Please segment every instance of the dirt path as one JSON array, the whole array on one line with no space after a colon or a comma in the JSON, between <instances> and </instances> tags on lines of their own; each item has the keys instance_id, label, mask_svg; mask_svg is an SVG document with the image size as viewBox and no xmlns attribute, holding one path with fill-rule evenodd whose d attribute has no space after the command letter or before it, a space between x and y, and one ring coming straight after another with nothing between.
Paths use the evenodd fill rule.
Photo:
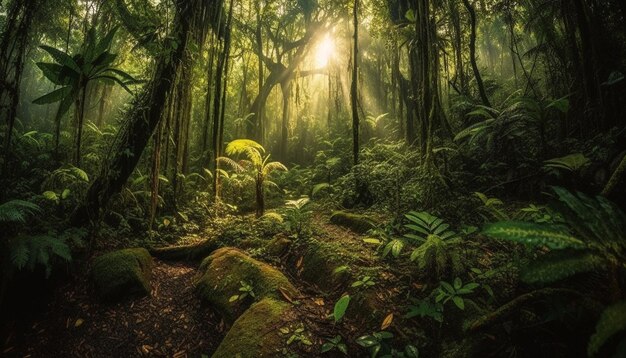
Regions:
<instances>
[{"instance_id":1,"label":"dirt path","mask_svg":"<svg viewBox=\"0 0 626 358\"><path fill-rule=\"evenodd\" d=\"M104 305L95 301L89 293L86 282L70 283L58 289L58 296L49 304L44 316L24 327L24 323L16 323L12 334L3 344L0 355L20 357L128 357L144 356L197 357L213 352L224 335L221 319L208 308L202 306L193 291L192 281L197 264L179 263L166 263L155 259L152 296L111 305Z\"/></svg>"}]
</instances>

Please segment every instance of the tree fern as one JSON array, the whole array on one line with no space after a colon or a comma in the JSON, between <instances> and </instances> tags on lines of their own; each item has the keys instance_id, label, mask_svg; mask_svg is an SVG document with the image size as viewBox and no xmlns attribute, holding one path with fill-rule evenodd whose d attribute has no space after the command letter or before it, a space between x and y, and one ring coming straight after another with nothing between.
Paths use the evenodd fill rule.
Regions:
<instances>
[{"instance_id":1,"label":"tree fern","mask_svg":"<svg viewBox=\"0 0 626 358\"><path fill-rule=\"evenodd\" d=\"M68 245L57 237L50 235L36 235L32 236L22 235L12 240L12 244L9 246L11 262L14 267L20 270L24 269L33 270L39 265L45 268L47 276L50 275L52 268L51 257L58 258L67 261L71 261L71 251Z\"/></svg>"}]
</instances>

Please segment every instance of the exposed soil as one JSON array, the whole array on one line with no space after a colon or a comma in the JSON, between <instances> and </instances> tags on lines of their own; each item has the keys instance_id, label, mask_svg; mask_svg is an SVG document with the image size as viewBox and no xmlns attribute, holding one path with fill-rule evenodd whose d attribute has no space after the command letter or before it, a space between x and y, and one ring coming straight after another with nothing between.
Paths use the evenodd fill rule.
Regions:
<instances>
[{"instance_id":1,"label":"exposed soil","mask_svg":"<svg viewBox=\"0 0 626 358\"><path fill-rule=\"evenodd\" d=\"M201 307L198 297L194 294L192 281L197 265L193 263L166 263L156 259L153 271L153 288L151 296L110 305L96 302L88 290L86 278L59 288L56 297L49 303L45 314L34 322L26 323L16 322L2 348L3 355L11 357L130 357L143 356L198 357L214 351L225 334L220 317L208 307Z\"/></svg>"}]
</instances>

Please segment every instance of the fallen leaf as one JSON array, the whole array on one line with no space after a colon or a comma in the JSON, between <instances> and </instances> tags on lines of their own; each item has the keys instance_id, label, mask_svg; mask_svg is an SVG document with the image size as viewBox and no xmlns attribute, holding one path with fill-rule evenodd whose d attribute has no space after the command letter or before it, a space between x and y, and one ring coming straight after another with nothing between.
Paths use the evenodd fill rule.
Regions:
<instances>
[{"instance_id":1,"label":"fallen leaf","mask_svg":"<svg viewBox=\"0 0 626 358\"><path fill-rule=\"evenodd\" d=\"M292 298L291 298L286 290L281 287L279 287L279 290L283 296L288 302L293 303L293 302Z\"/></svg>"},{"instance_id":2,"label":"fallen leaf","mask_svg":"<svg viewBox=\"0 0 626 358\"><path fill-rule=\"evenodd\" d=\"M149 354L149 353L152 349L153 348L149 345L142 345L141 347L141 351L145 354Z\"/></svg>"},{"instance_id":3,"label":"fallen leaf","mask_svg":"<svg viewBox=\"0 0 626 358\"><path fill-rule=\"evenodd\" d=\"M318 298L314 300L314 303L320 306L324 306L325 303L323 298Z\"/></svg>"},{"instance_id":4,"label":"fallen leaf","mask_svg":"<svg viewBox=\"0 0 626 358\"><path fill-rule=\"evenodd\" d=\"M78 318L75 322L74 327L76 327L76 328L81 326L84 322L85 321L81 318Z\"/></svg>"},{"instance_id":5,"label":"fallen leaf","mask_svg":"<svg viewBox=\"0 0 626 358\"><path fill-rule=\"evenodd\" d=\"M303 262L303 256L301 256L298 260L296 264L296 268L300 268L302 266Z\"/></svg>"},{"instance_id":6,"label":"fallen leaf","mask_svg":"<svg viewBox=\"0 0 626 358\"><path fill-rule=\"evenodd\" d=\"M381 325L381 330L384 330L390 326L393 321L394 316L393 313L391 313L386 316Z\"/></svg>"}]
</instances>

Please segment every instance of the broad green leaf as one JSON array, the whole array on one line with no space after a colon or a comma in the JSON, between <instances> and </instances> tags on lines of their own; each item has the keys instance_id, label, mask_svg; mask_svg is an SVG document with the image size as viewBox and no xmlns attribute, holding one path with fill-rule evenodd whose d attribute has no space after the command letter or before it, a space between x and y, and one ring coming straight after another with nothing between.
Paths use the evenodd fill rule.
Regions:
<instances>
[{"instance_id":1,"label":"broad green leaf","mask_svg":"<svg viewBox=\"0 0 626 358\"><path fill-rule=\"evenodd\" d=\"M456 296L452 298L452 299L454 303L459 309L464 310L464 306L465 307L463 298L459 297L460 296Z\"/></svg>"},{"instance_id":2,"label":"broad green leaf","mask_svg":"<svg viewBox=\"0 0 626 358\"><path fill-rule=\"evenodd\" d=\"M343 295L335 304L333 313L334 321L337 322L343 318L348 307L351 299L350 295Z\"/></svg>"},{"instance_id":3,"label":"broad green leaf","mask_svg":"<svg viewBox=\"0 0 626 358\"><path fill-rule=\"evenodd\" d=\"M604 345L616 334L622 331L626 330L626 301L621 301L610 306L604 310L596 326L596 331L591 337L588 346L588 355L591 357L596 356Z\"/></svg>"},{"instance_id":4,"label":"broad green leaf","mask_svg":"<svg viewBox=\"0 0 626 358\"><path fill-rule=\"evenodd\" d=\"M580 249L585 247L583 242L570 234L568 231L561 227L524 222L508 221L504 221L486 225L482 232L485 235L496 238L525 244L536 247L545 246L551 249L562 249L569 248Z\"/></svg>"},{"instance_id":5,"label":"broad green leaf","mask_svg":"<svg viewBox=\"0 0 626 358\"><path fill-rule=\"evenodd\" d=\"M72 57L62 51L52 47L44 45L41 45L40 48L47 52L52 56L55 61L61 65L66 66L74 71L78 73L82 72L80 68Z\"/></svg>"},{"instance_id":6,"label":"broad green leaf","mask_svg":"<svg viewBox=\"0 0 626 358\"><path fill-rule=\"evenodd\" d=\"M32 101L35 104L42 105L57 102L62 100L71 94L72 88L68 86L69 87L63 87L55 90Z\"/></svg>"},{"instance_id":7,"label":"broad green leaf","mask_svg":"<svg viewBox=\"0 0 626 358\"><path fill-rule=\"evenodd\" d=\"M579 273L589 272L607 267L607 262L602 258L587 252L565 250L550 252L535 260L530 263L521 271L521 280L530 284L549 284L572 276Z\"/></svg>"}]
</instances>

